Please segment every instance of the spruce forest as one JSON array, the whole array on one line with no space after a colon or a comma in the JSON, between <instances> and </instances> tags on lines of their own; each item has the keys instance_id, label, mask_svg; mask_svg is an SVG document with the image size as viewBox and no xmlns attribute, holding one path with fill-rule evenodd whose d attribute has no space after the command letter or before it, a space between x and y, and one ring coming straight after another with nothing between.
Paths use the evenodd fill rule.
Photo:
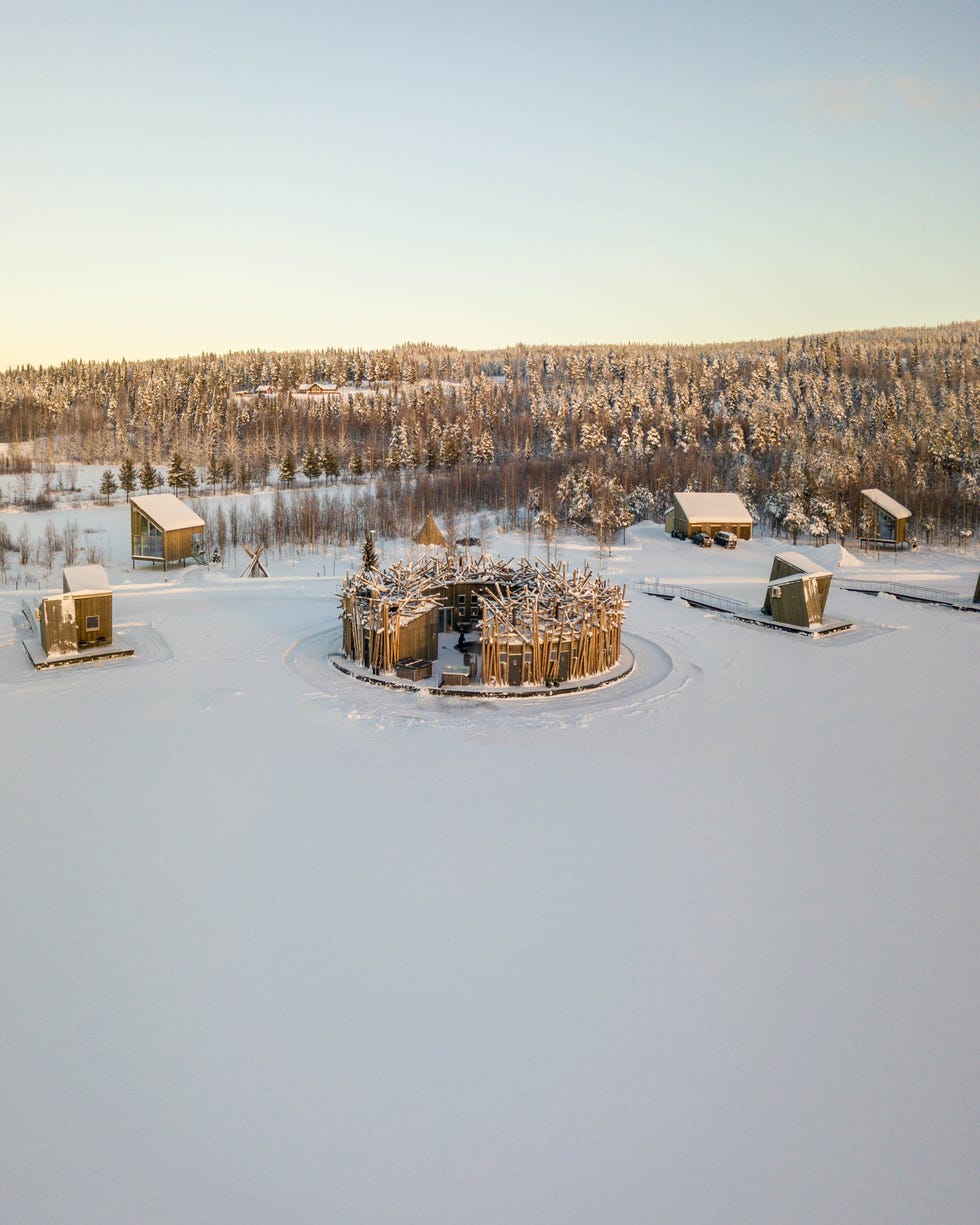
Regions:
<instances>
[{"instance_id":1,"label":"spruce forest","mask_svg":"<svg viewBox=\"0 0 980 1225\"><path fill-rule=\"evenodd\" d=\"M859 490L876 485L912 509L915 529L940 543L977 528L980 502L980 322L935 327L809 336L765 342L692 346L523 346L478 352L415 343L376 351L245 352L141 361L67 362L55 367L11 369L0 376L0 471L55 473L57 464L105 465L102 496L130 488L247 492L274 483L281 492L270 533L278 544L297 539L349 543L369 525L389 535L406 535L431 511L455 525L490 512L506 527L535 525L546 536L562 522L605 537L637 518L661 519L675 489L735 490L768 531L824 539L860 533Z\"/></svg>"}]
</instances>

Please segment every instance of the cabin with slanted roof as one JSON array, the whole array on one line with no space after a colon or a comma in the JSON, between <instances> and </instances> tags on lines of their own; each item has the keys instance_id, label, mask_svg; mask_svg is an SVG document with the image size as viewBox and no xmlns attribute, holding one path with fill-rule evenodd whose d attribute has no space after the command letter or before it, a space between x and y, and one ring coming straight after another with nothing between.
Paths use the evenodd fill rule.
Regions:
<instances>
[{"instance_id":1,"label":"cabin with slanted roof","mask_svg":"<svg viewBox=\"0 0 980 1225\"><path fill-rule=\"evenodd\" d=\"M88 648L112 644L112 592L105 569L100 565L78 565L66 567L63 572L63 594L44 597L38 606L37 617L41 644L47 656L72 653Z\"/></svg>"},{"instance_id":2,"label":"cabin with slanted roof","mask_svg":"<svg viewBox=\"0 0 980 1225\"><path fill-rule=\"evenodd\" d=\"M175 495L166 494L131 497L131 534L133 567L136 560L163 562L164 568L178 561L182 562L203 552L205 522Z\"/></svg>"},{"instance_id":3,"label":"cabin with slanted roof","mask_svg":"<svg viewBox=\"0 0 980 1225\"><path fill-rule=\"evenodd\" d=\"M783 624L809 628L823 623L826 604L832 581L832 573L801 553L788 551L774 556L762 611Z\"/></svg>"},{"instance_id":4,"label":"cabin with slanted roof","mask_svg":"<svg viewBox=\"0 0 980 1225\"><path fill-rule=\"evenodd\" d=\"M871 533L862 536L863 541L872 544L882 544L894 547L908 545L908 526L911 520L911 511L877 488L861 490L861 496L866 510L870 511L872 527Z\"/></svg>"},{"instance_id":5,"label":"cabin with slanted roof","mask_svg":"<svg viewBox=\"0 0 980 1225\"><path fill-rule=\"evenodd\" d=\"M665 529L668 534L676 530L683 530L688 538L699 531L712 536L723 530L731 533L741 540L751 540L753 520L750 513L736 493L726 492L686 492L674 492L674 504L665 515Z\"/></svg>"}]
</instances>

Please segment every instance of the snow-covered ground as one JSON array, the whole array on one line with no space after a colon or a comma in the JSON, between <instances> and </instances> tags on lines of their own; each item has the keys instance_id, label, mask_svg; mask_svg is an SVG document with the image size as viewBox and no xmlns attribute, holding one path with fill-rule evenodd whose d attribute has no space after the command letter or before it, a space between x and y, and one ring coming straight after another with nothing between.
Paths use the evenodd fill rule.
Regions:
<instances>
[{"instance_id":1,"label":"snow-covered ground","mask_svg":"<svg viewBox=\"0 0 980 1225\"><path fill-rule=\"evenodd\" d=\"M974 1222L980 1197L976 1028L980 615L831 590L827 613L858 622L850 634L813 643L640 594L640 580L691 584L761 604L775 541L702 551L640 524L602 565L603 575L631 585L626 632L638 665L621 684L566 699L461 702L376 689L337 673L324 658L338 637L336 579L357 554L268 557L271 579L238 581L244 554L219 570L130 568L125 506L50 512L104 542L119 634L137 646L134 659L34 673L18 639L14 557L0 599L0 931L0 1217L17 1225L191 1223L708 1223ZM872 555L818 551L828 568L973 593L977 551ZM570 563L598 565L593 543L568 539L561 550ZM494 552L519 557L522 537L496 539ZM25 517L4 515L14 536Z\"/></svg>"}]
</instances>

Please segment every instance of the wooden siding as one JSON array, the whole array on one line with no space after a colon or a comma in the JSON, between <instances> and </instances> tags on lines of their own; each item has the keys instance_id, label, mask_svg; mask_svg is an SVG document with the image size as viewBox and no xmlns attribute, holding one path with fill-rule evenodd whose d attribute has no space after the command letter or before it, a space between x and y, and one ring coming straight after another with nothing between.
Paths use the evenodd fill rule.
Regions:
<instances>
[{"instance_id":1,"label":"wooden siding","mask_svg":"<svg viewBox=\"0 0 980 1225\"><path fill-rule=\"evenodd\" d=\"M720 531L728 531L742 540L750 540L753 532L750 524L728 522L717 519L688 518L679 507L675 506L672 512L668 511L665 517L665 529L669 532L675 528L679 530L683 529L689 537L698 532L704 532L713 537ZM667 526L667 516L672 516L670 526Z\"/></svg>"},{"instance_id":2,"label":"wooden siding","mask_svg":"<svg viewBox=\"0 0 980 1225\"><path fill-rule=\"evenodd\" d=\"M41 644L47 654L70 652L94 646L112 644L112 593L108 591L74 595L66 594L46 597L39 606L38 614ZM90 618L96 623L89 625Z\"/></svg>"},{"instance_id":3,"label":"wooden siding","mask_svg":"<svg viewBox=\"0 0 980 1225\"><path fill-rule=\"evenodd\" d=\"M770 575L770 581L793 577L805 572L781 555L778 554L774 556Z\"/></svg>"},{"instance_id":4,"label":"wooden siding","mask_svg":"<svg viewBox=\"0 0 980 1225\"><path fill-rule=\"evenodd\" d=\"M831 575L817 575L797 574L770 585L767 591L765 611L770 612L774 620L803 627L808 627L822 623L832 579Z\"/></svg>"},{"instance_id":5,"label":"wooden siding","mask_svg":"<svg viewBox=\"0 0 980 1225\"><path fill-rule=\"evenodd\" d=\"M907 540L907 531L911 518L911 514L900 516L892 514L881 506L872 498L862 492L862 498L874 514L876 526L876 539L897 544L904 544Z\"/></svg>"},{"instance_id":6,"label":"wooden siding","mask_svg":"<svg viewBox=\"0 0 980 1225\"><path fill-rule=\"evenodd\" d=\"M166 564L184 560L192 556L195 538L203 540L203 528L188 527L163 531L154 524L135 506L131 504L131 516L132 560L162 561Z\"/></svg>"},{"instance_id":7,"label":"wooden siding","mask_svg":"<svg viewBox=\"0 0 980 1225\"><path fill-rule=\"evenodd\" d=\"M344 620L344 653L363 666L391 672L399 660L408 659L436 660L438 656L438 609L431 609L403 621L397 612L380 601L367 608L363 615Z\"/></svg>"}]
</instances>

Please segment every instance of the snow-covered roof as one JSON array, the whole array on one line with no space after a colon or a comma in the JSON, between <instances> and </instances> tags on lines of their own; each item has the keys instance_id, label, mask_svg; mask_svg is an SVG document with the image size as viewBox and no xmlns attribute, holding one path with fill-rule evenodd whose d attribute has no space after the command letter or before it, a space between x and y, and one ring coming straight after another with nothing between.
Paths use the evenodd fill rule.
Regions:
<instances>
[{"instance_id":1,"label":"snow-covered roof","mask_svg":"<svg viewBox=\"0 0 980 1225\"><path fill-rule=\"evenodd\" d=\"M867 499L890 516L896 519L902 519L911 518L912 512L894 499L877 488L861 490L863 497Z\"/></svg>"},{"instance_id":2,"label":"snow-covered roof","mask_svg":"<svg viewBox=\"0 0 980 1225\"><path fill-rule=\"evenodd\" d=\"M131 503L159 528L164 531L177 530L185 528L204 528L204 521L176 496L169 494L157 494L131 497Z\"/></svg>"},{"instance_id":3,"label":"snow-covered roof","mask_svg":"<svg viewBox=\"0 0 980 1225\"><path fill-rule=\"evenodd\" d=\"M752 517L742 501L737 494L729 492L685 492L674 492L674 502L690 523L705 520L730 523L752 525Z\"/></svg>"},{"instance_id":4,"label":"snow-covered roof","mask_svg":"<svg viewBox=\"0 0 980 1225\"><path fill-rule=\"evenodd\" d=\"M84 592L106 592L110 590L110 583L105 569L102 565L94 564L68 566L64 568L63 579L65 591L75 594L80 594Z\"/></svg>"},{"instance_id":5,"label":"snow-covered roof","mask_svg":"<svg viewBox=\"0 0 980 1225\"><path fill-rule=\"evenodd\" d=\"M790 550L776 554L773 560L779 560L791 566L802 574L815 575L827 575L833 573L815 561L800 552ZM777 582L786 580L772 580Z\"/></svg>"},{"instance_id":6,"label":"snow-covered roof","mask_svg":"<svg viewBox=\"0 0 980 1225\"><path fill-rule=\"evenodd\" d=\"M770 591L776 589L802 583L808 579L815 579L819 577L832 577L829 572L821 571L804 573L799 573L790 575L775 579L770 579L767 583L767 587Z\"/></svg>"}]
</instances>

